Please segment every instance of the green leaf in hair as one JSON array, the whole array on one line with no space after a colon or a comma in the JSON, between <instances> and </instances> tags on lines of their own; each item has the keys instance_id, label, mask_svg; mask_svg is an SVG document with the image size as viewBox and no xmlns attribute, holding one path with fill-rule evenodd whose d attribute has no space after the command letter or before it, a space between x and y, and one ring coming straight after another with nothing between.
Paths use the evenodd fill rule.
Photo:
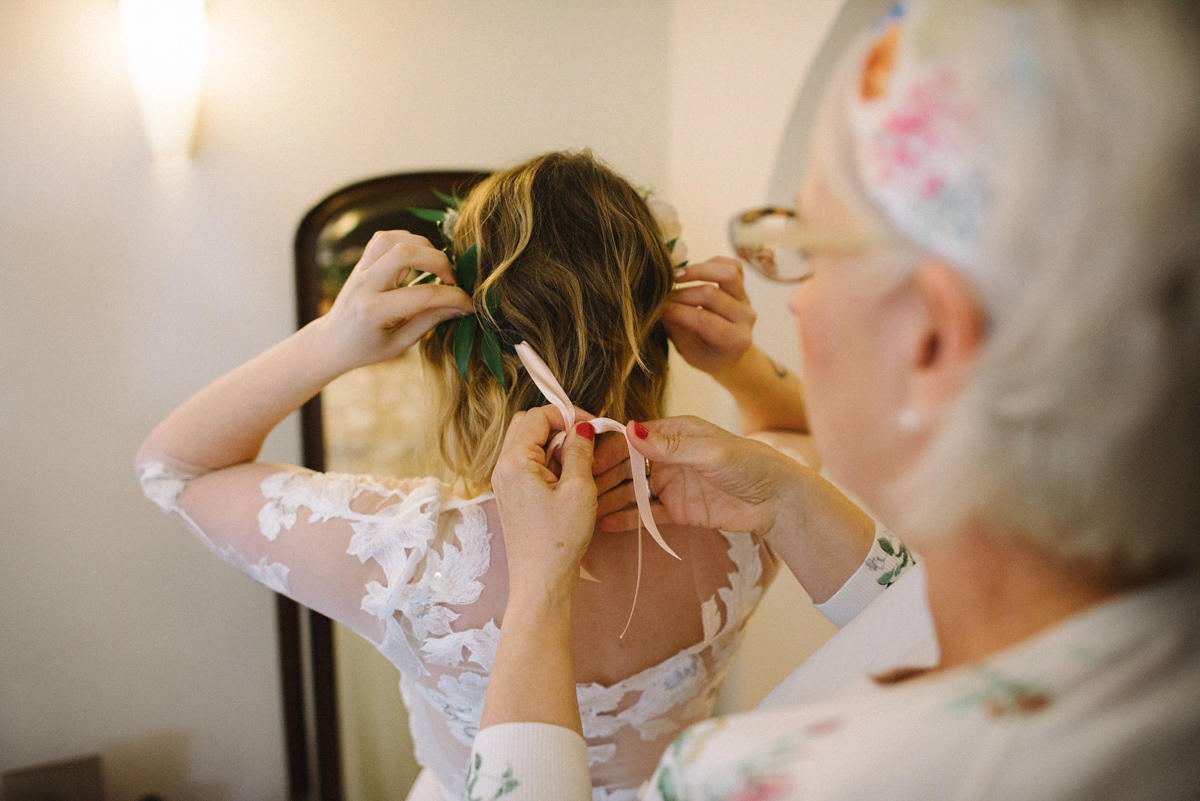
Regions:
<instances>
[{"instance_id":1,"label":"green leaf in hair","mask_svg":"<svg viewBox=\"0 0 1200 801\"><path fill-rule=\"evenodd\" d=\"M455 263L455 274L457 285L470 296L474 292L478 261L477 256L477 246L473 243Z\"/></svg>"},{"instance_id":2,"label":"green leaf in hair","mask_svg":"<svg viewBox=\"0 0 1200 801\"><path fill-rule=\"evenodd\" d=\"M443 193L436 189L430 190L444 203L449 207L455 210L459 209L462 201L456 196Z\"/></svg>"},{"instance_id":3,"label":"green leaf in hair","mask_svg":"<svg viewBox=\"0 0 1200 801\"><path fill-rule=\"evenodd\" d=\"M407 207L407 211L418 218L423 220L436 223L440 225L443 221L446 215L446 210L440 210L426 209L411 207Z\"/></svg>"},{"instance_id":4,"label":"green leaf in hair","mask_svg":"<svg viewBox=\"0 0 1200 801\"><path fill-rule=\"evenodd\" d=\"M491 373L506 391L507 388L503 373L501 350L496 331L485 325L482 329L481 346L481 354L486 365Z\"/></svg>"},{"instance_id":5,"label":"green leaf in hair","mask_svg":"<svg viewBox=\"0 0 1200 801\"><path fill-rule=\"evenodd\" d=\"M464 382L468 381L468 368L471 355L478 339L481 357L490 374L507 390L503 372L502 345L513 347L525 338L511 329L498 330L494 327L495 311L497 304L497 288L493 285L486 291L483 302L488 319L480 321L478 313L439 323L435 335L443 340L453 332L452 351L457 369ZM421 219L437 223L445 241L443 250L452 263L456 284L469 295L474 295L478 273L478 247L474 243L455 260L450 241L445 237L444 222L447 216L458 209L461 203L459 198L432 189L433 193L450 208L442 210L408 208L409 212ZM439 280L434 273L422 273L410 285L435 282Z\"/></svg>"},{"instance_id":6,"label":"green leaf in hair","mask_svg":"<svg viewBox=\"0 0 1200 801\"><path fill-rule=\"evenodd\" d=\"M456 365L464 382L468 382L467 366L474 343L476 331L478 326L476 315L469 315L459 319L454 338L453 349Z\"/></svg>"}]
</instances>

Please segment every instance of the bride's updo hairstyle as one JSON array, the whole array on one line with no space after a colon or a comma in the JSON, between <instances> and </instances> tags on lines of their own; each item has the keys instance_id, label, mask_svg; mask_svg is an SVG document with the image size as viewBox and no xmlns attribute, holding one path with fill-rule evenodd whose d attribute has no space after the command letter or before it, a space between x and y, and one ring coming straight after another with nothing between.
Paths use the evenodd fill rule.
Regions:
<instances>
[{"instance_id":1,"label":"bride's updo hairstyle","mask_svg":"<svg viewBox=\"0 0 1200 801\"><path fill-rule=\"evenodd\" d=\"M473 243L478 249L478 271L473 299L481 324L501 331L505 390L488 371L476 345L469 360L466 383L459 375L453 353L453 325L436 329L421 344L441 412L437 434L441 455L453 472L474 488L487 487L507 426L515 412L547 404L512 349L514 335L528 342L552 370L577 407L621 421L661 417L667 370L668 343L660 318L673 283L672 265L657 223L640 192L586 151L549 153L492 175L472 190L462 204L452 235L454 253L463 254Z\"/></svg>"}]
</instances>

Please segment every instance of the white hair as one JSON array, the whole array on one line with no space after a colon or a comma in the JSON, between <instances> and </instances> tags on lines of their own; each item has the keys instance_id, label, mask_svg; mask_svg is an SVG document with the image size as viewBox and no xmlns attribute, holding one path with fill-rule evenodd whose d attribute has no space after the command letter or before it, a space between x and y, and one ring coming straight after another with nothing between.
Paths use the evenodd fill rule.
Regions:
<instances>
[{"instance_id":1,"label":"white hair","mask_svg":"<svg viewBox=\"0 0 1200 801\"><path fill-rule=\"evenodd\" d=\"M999 182L978 265L966 271L988 315L989 331L971 379L934 436L920 464L893 492L905 499L900 527L924 533L950 532L971 519L1022 534L1069 558L1078 558L1121 577L1137 578L1168 567L1200 563L1200 16L1196 3L1179 0L1030 0L1014 6L1027 15L1029 39L1040 67L1041 110L1022 119L995 121L1014 156L996 167ZM837 102L823 109L814 155L834 191L855 210L870 202L849 160ZM998 74L997 51L971 36L980 18L965 14L956 67L971 75ZM850 90L843 82L832 95ZM904 262L910 272L920 260Z\"/></svg>"}]
</instances>

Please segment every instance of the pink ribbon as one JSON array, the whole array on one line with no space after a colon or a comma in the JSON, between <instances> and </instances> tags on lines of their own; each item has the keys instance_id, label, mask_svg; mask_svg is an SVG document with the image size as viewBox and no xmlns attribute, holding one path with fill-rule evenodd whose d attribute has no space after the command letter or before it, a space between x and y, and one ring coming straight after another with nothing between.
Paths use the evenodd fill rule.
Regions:
<instances>
[{"instance_id":1,"label":"pink ribbon","mask_svg":"<svg viewBox=\"0 0 1200 801\"><path fill-rule=\"evenodd\" d=\"M592 418L588 422L597 433L619 431L624 435L629 453L634 493L639 513L637 582L635 586L634 607L636 602L641 575L641 525L645 526L656 543L665 551L677 559L681 559L667 544L661 535L653 518L650 508L651 501L645 459L634 447L626 426L610 418ZM547 365L525 341L515 346L517 354L535 384L549 402L559 409L568 430L574 429L576 416L575 407ZM566 433L565 429L554 436L547 447L551 451L565 439ZM595 579L581 568L582 575L591 580ZM631 607L630 620L634 611Z\"/></svg>"}]
</instances>

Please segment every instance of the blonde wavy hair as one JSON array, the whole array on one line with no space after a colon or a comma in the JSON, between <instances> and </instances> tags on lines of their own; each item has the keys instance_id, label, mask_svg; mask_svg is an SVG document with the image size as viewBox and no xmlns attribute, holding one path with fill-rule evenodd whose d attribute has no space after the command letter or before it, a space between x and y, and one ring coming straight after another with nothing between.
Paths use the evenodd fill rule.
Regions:
<instances>
[{"instance_id":1,"label":"blonde wavy hair","mask_svg":"<svg viewBox=\"0 0 1200 801\"><path fill-rule=\"evenodd\" d=\"M481 324L520 335L543 358L576 405L592 413L621 420L661 417L667 372L668 343L660 318L673 283L672 265L656 221L640 191L587 151L549 153L491 175L472 190L462 204L453 232L453 251L460 255L474 243L478 251L478 270L473 299ZM508 423L516 412L546 404L509 344L501 349L506 390L490 375L476 347L467 366L468 382L459 375L453 355L453 326L443 326L423 339L421 349L440 413L436 433L440 453L454 475L476 491L488 486Z\"/></svg>"}]
</instances>

